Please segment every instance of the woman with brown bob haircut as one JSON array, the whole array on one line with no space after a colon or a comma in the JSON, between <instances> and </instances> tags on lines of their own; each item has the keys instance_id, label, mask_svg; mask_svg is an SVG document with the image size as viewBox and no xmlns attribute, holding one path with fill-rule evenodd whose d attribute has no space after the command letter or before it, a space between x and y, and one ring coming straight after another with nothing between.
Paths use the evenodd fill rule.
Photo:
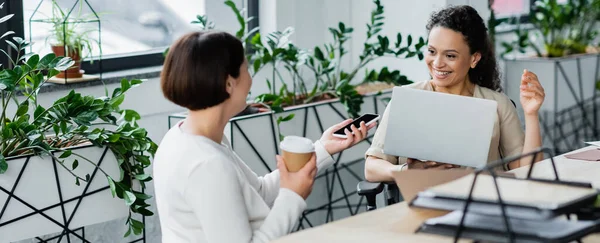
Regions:
<instances>
[{"instance_id":1,"label":"woman with brown bob haircut","mask_svg":"<svg viewBox=\"0 0 600 243\"><path fill-rule=\"evenodd\" d=\"M353 146L365 138L367 132L374 124L368 127L363 123L360 128L352 127L352 131L346 130L347 139L332 137L332 132L352 122L347 120L327 129L319 140L313 143L315 152L309 162L297 172L289 172L281 156L277 156L277 170L264 176L257 176L232 149L223 132L228 121L246 107L246 101L252 82L241 41L226 32L193 32L183 36L173 44L166 58L161 76L161 85L164 96L172 102L189 110L189 114L186 119L176 124L164 137L157 151L153 166L157 205L164 242L268 242L290 233L306 206L305 200L310 194L316 173L334 163L331 155Z\"/></svg>"}]
</instances>

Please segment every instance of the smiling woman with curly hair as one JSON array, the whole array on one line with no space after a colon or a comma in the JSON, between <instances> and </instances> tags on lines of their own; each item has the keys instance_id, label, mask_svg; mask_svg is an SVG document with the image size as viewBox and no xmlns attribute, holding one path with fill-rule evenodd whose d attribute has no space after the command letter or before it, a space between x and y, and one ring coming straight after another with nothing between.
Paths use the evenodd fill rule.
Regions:
<instances>
[{"instance_id":1,"label":"smiling woman with curly hair","mask_svg":"<svg viewBox=\"0 0 600 243\"><path fill-rule=\"evenodd\" d=\"M541 138L538 112L544 100L544 90L535 74L525 70L520 81L512 80L507 82L521 82L520 102L524 111L526 129L523 133L514 103L502 92L497 62L484 22L475 9L467 5L448 7L432 14L426 26L429 36L425 62L432 78L430 80L408 85L412 88L492 100L498 102L497 117L494 126L492 139L488 156L488 162L495 161L501 158L528 152L541 146ZM380 125L373 140L372 145L366 153L365 177L368 181L392 181L392 171L410 169L450 169L458 166L432 161L422 161L388 155L383 152L389 113L395 111L388 106L384 114ZM505 169L512 169L532 163L531 158L524 158L518 161L511 162ZM447 129L452 129L452 125L448 124ZM541 160L540 155L535 160Z\"/></svg>"}]
</instances>

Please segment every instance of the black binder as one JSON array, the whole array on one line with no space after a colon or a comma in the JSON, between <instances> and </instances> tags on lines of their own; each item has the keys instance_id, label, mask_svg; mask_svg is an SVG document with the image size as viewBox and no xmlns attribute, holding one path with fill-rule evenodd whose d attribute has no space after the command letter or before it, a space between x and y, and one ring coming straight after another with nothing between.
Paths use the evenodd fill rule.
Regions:
<instances>
[{"instance_id":1,"label":"black binder","mask_svg":"<svg viewBox=\"0 0 600 243\"><path fill-rule=\"evenodd\" d=\"M530 220L509 218L515 242L546 242L550 243L557 242L571 242L584 237L589 234L594 233L600 223L597 221L571 221L559 218L548 220ZM468 213L463 224L464 228L462 236L476 240L495 242L511 242L506 236L506 230L501 217L485 215L473 213ZM450 236L454 236L463 215L462 211L455 211L444 216L428 220L420 227L420 232L439 234Z\"/></svg>"}]
</instances>

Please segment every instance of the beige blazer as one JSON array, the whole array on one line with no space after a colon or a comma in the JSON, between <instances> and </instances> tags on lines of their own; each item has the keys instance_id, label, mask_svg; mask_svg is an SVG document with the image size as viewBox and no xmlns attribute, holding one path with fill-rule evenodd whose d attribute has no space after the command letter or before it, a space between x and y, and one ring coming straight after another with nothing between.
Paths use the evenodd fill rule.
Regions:
<instances>
[{"instance_id":1,"label":"beige blazer","mask_svg":"<svg viewBox=\"0 0 600 243\"><path fill-rule=\"evenodd\" d=\"M494 125L492 139L488 156L488 163L504 157L515 155L522 153L525 136L514 105L508 97L502 93L497 92L487 88L475 85L473 97L494 100L498 102L497 111L498 115ZM402 164L406 163L406 158L400 158L396 156L388 155L384 153L384 143L387 132L389 113L392 108L388 105L383 115L370 147L365 153L365 157L370 156L376 157L388 161L393 164ZM433 91L433 88L428 80L408 85L406 86L417 89ZM448 125L448 129L452 129L451 125Z\"/></svg>"}]
</instances>

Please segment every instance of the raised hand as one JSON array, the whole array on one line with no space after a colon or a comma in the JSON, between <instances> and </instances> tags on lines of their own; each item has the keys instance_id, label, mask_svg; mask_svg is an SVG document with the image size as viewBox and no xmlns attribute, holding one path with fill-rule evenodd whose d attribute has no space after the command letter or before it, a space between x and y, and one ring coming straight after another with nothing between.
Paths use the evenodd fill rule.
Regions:
<instances>
[{"instance_id":1,"label":"raised hand","mask_svg":"<svg viewBox=\"0 0 600 243\"><path fill-rule=\"evenodd\" d=\"M521 78L520 95L520 99L522 107L524 111L525 115L537 115L540 108L543 103L545 98L545 94L544 90L539 81L537 75L525 69Z\"/></svg>"}]
</instances>

